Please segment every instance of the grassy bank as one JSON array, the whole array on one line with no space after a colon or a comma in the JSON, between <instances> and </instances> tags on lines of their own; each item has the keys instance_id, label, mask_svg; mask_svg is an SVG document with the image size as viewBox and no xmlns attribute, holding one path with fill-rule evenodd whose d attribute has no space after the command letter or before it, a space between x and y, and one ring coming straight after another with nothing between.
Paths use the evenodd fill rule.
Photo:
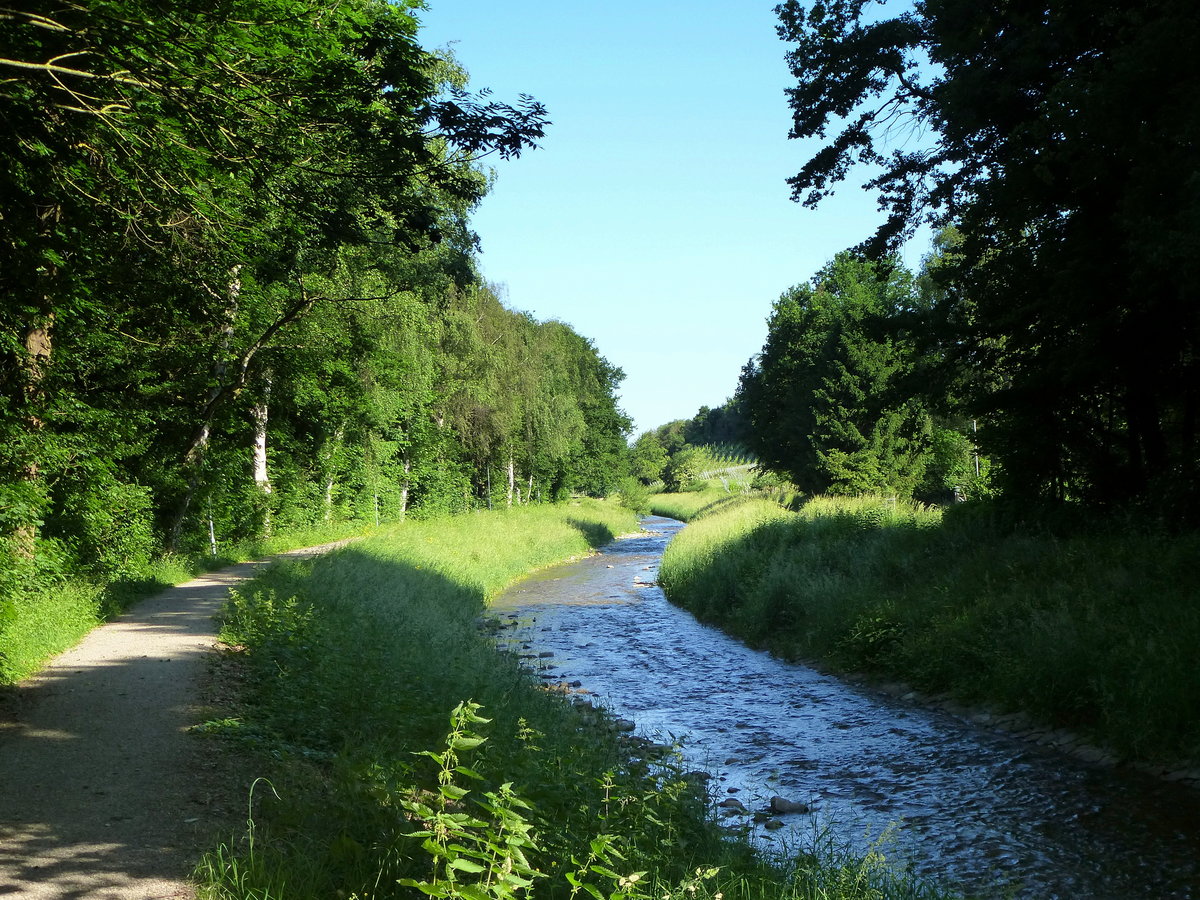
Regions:
<instances>
[{"instance_id":1,"label":"grassy bank","mask_svg":"<svg viewBox=\"0 0 1200 900\"><path fill-rule=\"evenodd\" d=\"M0 685L12 684L33 674L51 657L75 645L88 631L142 599L172 585L183 583L200 574L240 562L360 534L366 530L362 524L343 524L282 532L265 539L222 545L217 555L207 554L161 556L139 568L136 572L108 578L69 574L70 565L53 555L53 545L39 548L39 556L28 560L11 559L0 574Z\"/></svg>"},{"instance_id":2,"label":"grassy bank","mask_svg":"<svg viewBox=\"0 0 1200 900\"><path fill-rule=\"evenodd\" d=\"M224 628L240 673L237 703L204 729L242 743L265 783L257 786L253 831L211 853L199 871L209 898L449 897L644 898L843 898L935 896L905 882L877 857L826 859L823 866L805 854L782 865L762 859L713 824L699 782L656 749L620 739L605 717L575 707L541 685L510 656L498 653L479 618L488 598L528 570L577 554L633 527L631 514L604 503L475 514L398 528L314 561L280 566L233 598Z\"/></svg>"},{"instance_id":3,"label":"grassy bank","mask_svg":"<svg viewBox=\"0 0 1200 900\"><path fill-rule=\"evenodd\" d=\"M1194 649L1200 645L1200 595L1193 568L1200 555L1200 534L1170 535L1125 529L1051 531L1001 527L983 508L959 507L945 513L915 505L875 500L817 499L791 513L763 498L718 506L684 530L668 548L659 577L670 599L750 642L791 658L817 660L838 669L864 671L1005 711L1023 711L1044 722L1077 731L1125 756L1140 760L1200 763L1200 673Z\"/></svg>"},{"instance_id":4,"label":"grassy bank","mask_svg":"<svg viewBox=\"0 0 1200 900\"><path fill-rule=\"evenodd\" d=\"M742 492L731 492L718 484L708 483L703 489L679 493L660 493L652 495L649 499L649 507L653 514L688 522L731 504L735 505L747 498Z\"/></svg>"}]
</instances>

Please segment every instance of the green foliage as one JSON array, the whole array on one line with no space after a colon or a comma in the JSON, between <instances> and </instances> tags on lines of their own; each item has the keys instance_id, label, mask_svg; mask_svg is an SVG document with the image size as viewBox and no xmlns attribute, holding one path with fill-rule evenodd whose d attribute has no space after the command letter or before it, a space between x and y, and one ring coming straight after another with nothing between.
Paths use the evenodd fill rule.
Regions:
<instances>
[{"instance_id":1,"label":"green foliage","mask_svg":"<svg viewBox=\"0 0 1200 900\"><path fill-rule=\"evenodd\" d=\"M83 474L82 484L65 483L59 486L62 499L56 506L51 524L54 532L71 536L75 555L81 561L85 571L111 579L144 575L159 548L153 525L153 511L151 493L145 486L120 483L105 471Z\"/></svg>"},{"instance_id":2,"label":"green foliage","mask_svg":"<svg viewBox=\"0 0 1200 900\"><path fill-rule=\"evenodd\" d=\"M934 426L930 436L930 448L922 485L917 492L918 496L931 501L986 499L994 495L991 483L991 460L979 455L978 449L967 435L954 429Z\"/></svg>"},{"instance_id":3,"label":"green foliage","mask_svg":"<svg viewBox=\"0 0 1200 900\"><path fill-rule=\"evenodd\" d=\"M715 408L704 406L683 426L683 436L687 443L694 445L722 445L729 446L744 445L749 438L749 423L744 405L740 397L736 396L727 400L722 406Z\"/></svg>"},{"instance_id":4,"label":"green foliage","mask_svg":"<svg viewBox=\"0 0 1200 900\"><path fill-rule=\"evenodd\" d=\"M661 478L668 461L668 454L657 434L651 430L638 436L630 451L630 466L632 475L646 485L652 484Z\"/></svg>"},{"instance_id":5,"label":"green foliage","mask_svg":"<svg viewBox=\"0 0 1200 900\"><path fill-rule=\"evenodd\" d=\"M476 816L462 811L464 801L472 792L457 782L461 779L478 782L484 777L460 763L460 753L476 749L487 740L472 728L490 722L478 714L481 705L464 701L451 712L451 728L441 752L422 751L437 764L437 793L430 802L420 796L403 802L403 808L421 822L424 828L409 833L408 838L423 839L422 846L432 859L433 871L427 880L399 879L400 884L417 889L426 896L470 900L516 898L533 887L535 878L544 876L532 867L527 854L538 849L531 824L523 815L531 808L515 794L509 782L473 801L480 812Z\"/></svg>"},{"instance_id":6,"label":"green foliage","mask_svg":"<svg viewBox=\"0 0 1200 900\"><path fill-rule=\"evenodd\" d=\"M1200 758L1200 685L1187 651L1200 637L1200 604L1187 561L1197 550L1197 534L1170 536L1131 525L1085 530L1075 524L1055 534L1030 525L1004 526L987 506L968 502L945 512L891 499L813 498L793 513L763 499L717 506L682 532L668 548L658 577L672 600L752 642L787 656L906 681L929 692L950 692L967 701L1027 713L1048 724L1076 729L1132 758L1194 761Z\"/></svg>"},{"instance_id":7,"label":"green foliage","mask_svg":"<svg viewBox=\"0 0 1200 900\"><path fill-rule=\"evenodd\" d=\"M676 493L689 489L701 472L701 460L699 452L695 448L685 447L672 455L663 470L662 478L666 491Z\"/></svg>"},{"instance_id":8,"label":"green foliage","mask_svg":"<svg viewBox=\"0 0 1200 900\"><path fill-rule=\"evenodd\" d=\"M898 389L917 364L918 350L898 325L917 302L911 276L894 262L878 265L842 253L808 285L793 288L777 301L768 324L768 339L758 359L745 367L737 396L752 424L749 446L764 466L782 474L807 493L845 493L891 492L910 497L923 477L930 424L926 408Z\"/></svg>"},{"instance_id":9,"label":"green foliage","mask_svg":"<svg viewBox=\"0 0 1200 900\"><path fill-rule=\"evenodd\" d=\"M510 655L498 653L478 618L487 597L531 568L565 557L632 525L632 516L608 504L588 503L476 513L455 519L407 524L318 560L274 569L256 585L240 592L227 617L227 640L240 642L244 693L235 709L222 710L206 731L240 742L269 774L278 796L263 796L253 826L252 859L245 842L214 851L200 871L207 894L224 898L367 896L528 897L646 900L650 898L811 898L844 896L794 887L790 866L762 858L707 817L707 799L666 747L650 754L641 742L621 742L604 712L572 705L546 689ZM454 709L448 736L445 710Z\"/></svg>"},{"instance_id":10,"label":"green foliage","mask_svg":"<svg viewBox=\"0 0 1200 900\"><path fill-rule=\"evenodd\" d=\"M619 489L620 504L638 515L644 515L650 512L650 489L635 477L629 476L621 482Z\"/></svg>"},{"instance_id":11,"label":"green foliage","mask_svg":"<svg viewBox=\"0 0 1200 900\"><path fill-rule=\"evenodd\" d=\"M888 218L866 246L876 256L893 249L922 221L955 226L958 234L932 274L939 295L924 330L940 350L939 375L929 383L939 402L963 403L980 421L980 445L998 462L997 482L1021 502L1082 501L1110 507L1130 500L1172 519L1194 518L1197 483L1194 474L1200 320L1193 298L1200 282L1197 247L1200 180L1190 175L1189 148L1200 122L1196 103L1200 30L1190 4L1177 0L1138 6L1112 1L1027 7L956 0L882 12L862 1L805 4L790 0L777 8L795 83L788 91L796 139L833 135L791 181L794 198L815 206L861 162L874 169L868 187L876 192ZM898 120L927 135L907 148L885 150Z\"/></svg>"}]
</instances>

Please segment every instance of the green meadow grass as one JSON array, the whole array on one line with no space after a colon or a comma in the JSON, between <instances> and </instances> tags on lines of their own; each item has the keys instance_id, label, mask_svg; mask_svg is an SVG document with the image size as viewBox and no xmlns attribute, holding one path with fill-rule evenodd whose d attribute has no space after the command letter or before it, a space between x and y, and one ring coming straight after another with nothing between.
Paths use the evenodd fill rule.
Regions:
<instances>
[{"instance_id":1,"label":"green meadow grass","mask_svg":"<svg viewBox=\"0 0 1200 900\"><path fill-rule=\"evenodd\" d=\"M738 505L746 499L746 495L739 491L732 491L714 482L709 481L704 483L703 489L681 493L660 493L652 495L649 499L649 507L653 514L688 522L725 506Z\"/></svg>"},{"instance_id":2,"label":"green meadow grass","mask_svg":"<svg viewBox=\"0 0 1200 900\"><path fill-rule=\"evenodd\" d=\"M749 642L790 658L817 661L842 671L863 671L1003 711L1022 711L1047 724L1071 728L1133 760L1200 763L1200 673L1194 649L1200 645L1200 595L1193 569L1200 556L1200 536L1111 527L1057 532L1000 526L983 508L954 508L945 513L916 504L871 498L814 498L792 513L763 500L716 507L679 534L666 551L659 577L670 599Z\"/></svg>"},{"instance_id":3,"label":"green meadow grass","mask_svg":"<svg viewBox=\"0 0 1200 900\"><path fill-rule=\"evenodd\" d=\"M251 830L213 849L197 872L207 898L453 897L626 900L796 898L934 897L879 860L802 854L786 861L767 859L714 823L704 790L668 750L620 739L606 716L571 704L494 645L495 626L480 620L489 598L529 570L576 555L634 528L630 512L593 500L582 504L481 513L396 528L313 561L281 564L231 598L223 630L243 671L241 699L201 729L237 742L248 751L258 777Z\"/></svg>"},{"instance_id":4,"label":"green meadow grass","mask_svg":"<svg viewBox=\"0 0 1200 900\"><path fill-rule=\"evenodd\" d=\"M170 586L183 583L204 572L216 570L232 564L294 549L328 542L365 533L362 525L340 524L282 532L267 539L222 546L218 555L165 555L146 564L140 571L109 580L65 574L66 566L53 557L53 546L43 548L34 560L4 560L5 577L0 577L0 685L13 684L36 672L50 658L77 644L90 630L139 601Z\"/></svg>"}]
</instances>

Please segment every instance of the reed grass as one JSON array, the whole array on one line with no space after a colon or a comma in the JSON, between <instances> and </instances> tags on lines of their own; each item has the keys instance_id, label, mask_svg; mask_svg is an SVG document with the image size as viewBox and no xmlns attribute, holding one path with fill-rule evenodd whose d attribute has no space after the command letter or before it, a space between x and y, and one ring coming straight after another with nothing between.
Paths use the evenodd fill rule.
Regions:
<instances>
[{"instance_id":1,"label":"reed grass","mask_svg":"<svg viewBox=\"0 0 1200 900\"><path fill-rule=\"evenodd\" d=\"M814 498L794 513L762 507L720 508L686 528L668 547L659 576L670 599L750 642L790 658L818 661L835 669L864 671L1005 712L1021 711L1048 725L1070 728L1130 759L1200 764L1200 668L1195 665L1195 647L1200 645L1200 594L1192 568L1200 555L1200 536L1111 527L1053 532L1026 526L1014 530L969 507L942 512L907 502L865 498Z\"/></svg>"}]
</instances>

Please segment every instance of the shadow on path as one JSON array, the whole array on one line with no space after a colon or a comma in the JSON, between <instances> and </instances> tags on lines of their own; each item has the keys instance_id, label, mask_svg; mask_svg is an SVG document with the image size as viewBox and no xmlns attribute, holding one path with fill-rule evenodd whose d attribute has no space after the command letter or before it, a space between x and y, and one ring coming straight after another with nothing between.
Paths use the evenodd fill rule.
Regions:
<instances>
[{"instance_id":1,"label":"shadow on path","mask_svg":"<svg viewBox=\"0 0 1200 900\"><path fill-rule=\"evenodd\" d=\"M0 900L12 898L180 898L194 896L186 878L217 827L202 778L207 747L185 732L196 721L199 687L217 634L213 618L233 585L254 576L269 560L240 564L164 591L89 634L78 646L51 661L41 672L17 686L0 713ZM319 553L337 544L283 554L291 558Z\"/></svg>"}]
</instances>

